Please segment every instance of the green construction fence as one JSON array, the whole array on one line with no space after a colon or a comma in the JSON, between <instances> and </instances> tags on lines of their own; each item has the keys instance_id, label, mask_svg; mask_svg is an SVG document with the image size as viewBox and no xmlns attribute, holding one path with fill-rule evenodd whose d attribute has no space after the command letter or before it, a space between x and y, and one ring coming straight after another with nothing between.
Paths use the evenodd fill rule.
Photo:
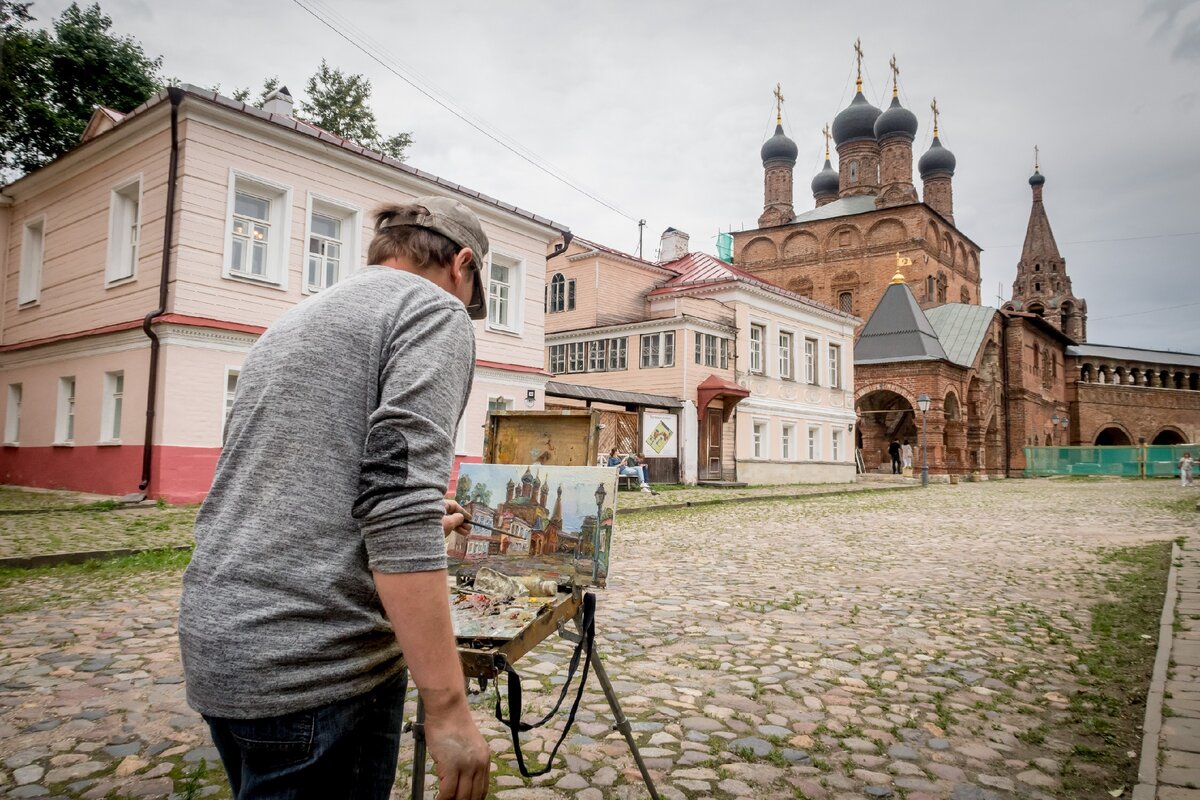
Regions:
<instances>
[{"instance_id":1,"label":"green construction fence","mask_svg":"<svg viewBox=\"0 0 1200 800\"><path fill-rule=\"evenodd\" d=\"M1200 444L1177 445L1033 447L1024 448L1026 460L1025 477L1044 477L1070 475L1100 475L1130 477L1179 477L1179 461L1185 452L1190 452L1194 458L1200 460Z\"/></svg>"}]
</instances>

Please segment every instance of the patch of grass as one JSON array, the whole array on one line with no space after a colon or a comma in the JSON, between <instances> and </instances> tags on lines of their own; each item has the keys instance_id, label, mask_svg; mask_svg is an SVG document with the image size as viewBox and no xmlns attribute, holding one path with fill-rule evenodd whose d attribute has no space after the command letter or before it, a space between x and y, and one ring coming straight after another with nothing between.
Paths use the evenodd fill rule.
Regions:
<instances>
[{"instance_id":1,"label":"patch of grass","mask_svg":"<svg viewBox=\"0 0 1200 800\"><path fill-rule=\"evenodd\" d=\"M1113 550L1102 555L1102 562L1110 566L1114 574L1104 586L1113 599L1094 606L1088 645L1075 652L1087 670L1082 689L1071 697L1070 706L1074 745L1062 778L1065 797L1101 796L1104 789L1123 784L1134 785L1137 781L1137 762L1125 753L1140 750L1146 696L1155 656L1157 622L1163 602L1170 559L1170 542L1161 542ZM1072 760L1088 762L1101 770L1070 769Z\"/></svg>"},{"instance_id":2,"label":"patch of grass","mask_svg":"<svg viewBox=\"0 0 1200 800\"><path fill-rule=\"evenodd\" d=\"M79 599L100 584L111 587L124 585L125 580L136 576L157 573L176 573L185 568L190 561L191 550L158 549L111 559L98 559L82 563L28 568L0 568L0 614L15 613L33 610L63 600L70 602Z\"/></svg>"}]
</instances>

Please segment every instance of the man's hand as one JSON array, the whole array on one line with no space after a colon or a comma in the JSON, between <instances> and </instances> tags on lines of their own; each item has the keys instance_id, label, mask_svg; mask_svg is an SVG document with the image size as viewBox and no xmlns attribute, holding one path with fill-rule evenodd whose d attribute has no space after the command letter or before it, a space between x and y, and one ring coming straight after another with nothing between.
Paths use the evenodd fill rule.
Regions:
<instances>
[{"instance_id":1,"label":"man's hand","mask_svg":"<svg viewBox=\"0 0 1200 800\"><path fill-rule=\"evenodd\" d=\"M460 504L453 500L447 499L445 502L445 514L442 519L442 526L445 535L449 535L451 532L456 530L463 535L469 535L470 531L470 524L467 520L467 512Z\"/></svg>"},{"instance_id":2,"label":"man's hand","mask_svg":"<svg viewBox=\"0 0 1200 800\"><path fill-rule=\"evenodd\" d=\"M464 701L447 710L434 710L427 702L426 707L425 734L428 751L438 769L439 789L436 800L485 800L489 780L490 750L475 724L467 705Z\"/></svg>"}]
</instances>

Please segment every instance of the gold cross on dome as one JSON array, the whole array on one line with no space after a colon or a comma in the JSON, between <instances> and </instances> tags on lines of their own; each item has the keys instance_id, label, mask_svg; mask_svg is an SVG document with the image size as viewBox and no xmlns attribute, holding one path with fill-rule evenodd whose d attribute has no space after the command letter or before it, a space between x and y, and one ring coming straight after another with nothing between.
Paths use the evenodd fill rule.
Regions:
<instances>
[{"instance_id":1,"label":"gold cross on dome","mask_svg":"<svg viewBox=\"0 0 1200 800\"><path fill-rule=\"evenodd\" d=\"M825 151L826 159L828 162L830 155L830 144L831 132L828 123L823 127L822 133L825 139Z\"/></svg>"},{"instance_id":2,"label":"gold cross on dome","mask_svg":"<svg viewBox=\"0 0 1200 800\"><path fill-rule=\"evenodd\" d=\"M781 85L778 81L773 94L776 100L777 110L777 124L781 124L781 109L784 98L781 91Z\"/></svg>"},{"instance_id":3,"label":"gold cross on dome","mask_svg":"<svg viewBox=\"0 0 1200 800\"><path fill-rule=\"evenodd\" d=\"M856 55L857 71L856 86L859 91L861 91L862 79L861 67L863 56L863 52L860 38L856 38L856 42L854 44L854 50Z\"/></svg>"},{"instance_id":4,"label":"gold cross on dome","mask_svg":"<svg viewBox=\"0 0 1200 800\"><path fill-rule=\"evenodd\" d=\"M936 138L938 135L938 125L939 111L935 96L931 103L931 107L933 114L933 119L934 123L933 128L933 133Z\"/></svg>"},{"instance_id":5,"label":"gold cross on dome","mask_svg":"<svg viewBox=\"0 0 1200 800\"><path fill-rule=\"evenodd\" d=\"M1035 145L1035 172L1038 172L1040 167L1039 158L1039 149L1037 145Z\"/></svg>"},{"instance_id":6,"label":"gold cross on dome","mask_svg":"<svg viewBox=\"0 0 1200 800\"><path fill-rule=\"evenodd\" d=\"M889 63L893 76L893 97L898 96L898 80L899 70L897 64L895 55L893 54Z\"/></svg>"}]
</instances>

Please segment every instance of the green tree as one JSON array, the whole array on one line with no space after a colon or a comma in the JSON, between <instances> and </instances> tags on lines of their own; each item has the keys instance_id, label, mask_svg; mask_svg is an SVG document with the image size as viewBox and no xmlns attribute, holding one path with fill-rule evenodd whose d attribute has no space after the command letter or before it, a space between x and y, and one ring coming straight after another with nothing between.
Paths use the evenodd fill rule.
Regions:
<instances>
[{"instance_id":1,"label":"green tree","mask_svg":"<svg viewBox=\"0 0 1200 800\"><path fill-rule=\"evenodd\" d=\"M485 484L480 483L475 486L470 495L472 501L480 504L484 506L491 506L492 500L492 493Z\"/></svg>"},{"instance_id":2,"label":"green tree","mask_svg":"<svg viewBox=\"0 0 1200 800\"><path fill-rule=\"evenodd\" d=\"M26 3L0 0L0 107L5 109L0 125L0 167L6 172L26 172L37 168L76 146L95 108L102 105L127 112L144 102L164 84L160 75L161 58L148 58L137 40L111 32L112 20L95 4L83 8L72 2L53 23L53 32L36 29Z\"/></svg>"},{"instance_id":3,"label":"green tree","mask_svg":"<svg viewBox=\"0 0 1200 800\"><path fill-rule=\"evenodd\" d=\"M455 501L464 505L469 502L472 486L472 481L468 476L460 475L456 484Z\"/></svg>"},{"instance_id":4,"label":"green tree","mask_svg":"<svg viewBox=\"0 0 1200 800\"><path fill-rule=\"evenodd\" d=\"M301 111L307 120L326 130L398 160L404 160L406 151L412 142L410 133L400 133L386 138L381 134L373 111L370 107L371 82L362 75L348 75L335 68L330 68L323 59L318 71L307 81L305 92L308 98L301 103Z\"/></svg>"}]
</instances>

